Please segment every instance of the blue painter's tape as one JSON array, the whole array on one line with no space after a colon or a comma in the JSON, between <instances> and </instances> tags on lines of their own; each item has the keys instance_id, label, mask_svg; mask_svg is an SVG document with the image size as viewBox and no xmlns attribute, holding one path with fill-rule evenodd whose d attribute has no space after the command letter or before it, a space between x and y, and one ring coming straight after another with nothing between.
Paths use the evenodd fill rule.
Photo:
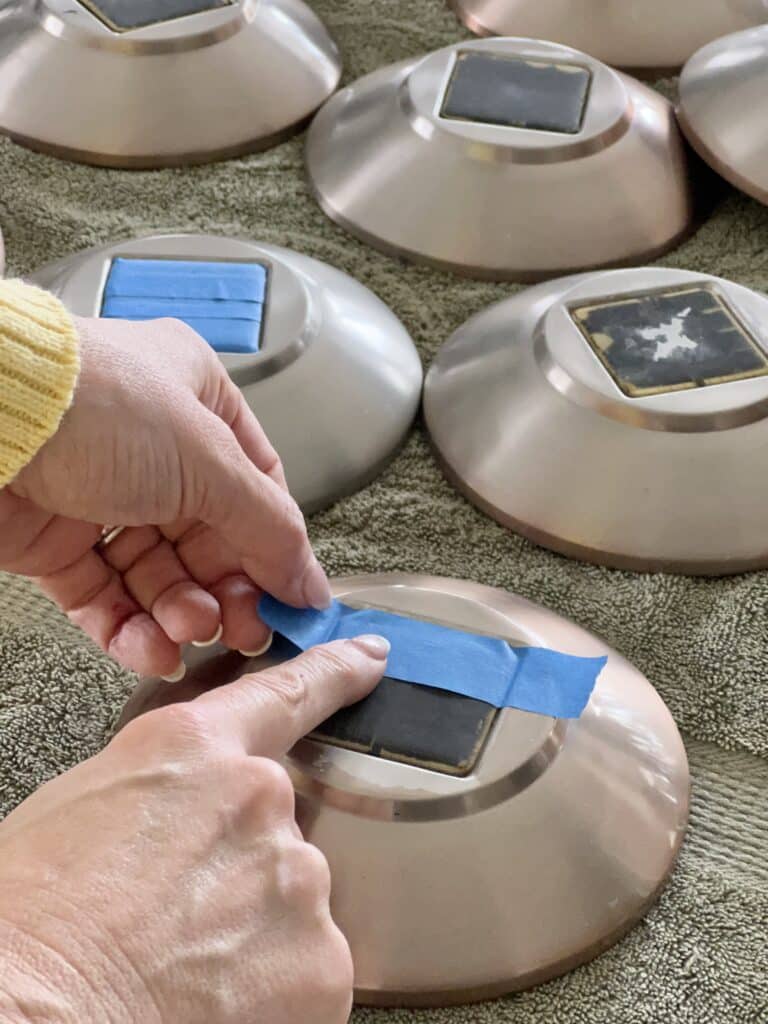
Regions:
<instances>
[{"instance_id":1,"label":"blue painter's tape","mask_svg":"<svg viewBox=\"0 0 768 1024\"><path fill-rule=\"evenodd\" d=\"M155 298L141 298L112 296L105 299L102 310L102 316L129 319L155 319L174 316L178 318L178 311L183 311L184 318L193 317L211 319L235 319L261 321L263 306L259 303L236 300L229 301L201 299Z\"/></svg>"},{"instance_id":2,"label":"blue painter's tape","mask_svg":"<svg viewBox=\"0 0 768 1024\"><path fill-rule=\"evenodd\" d=\"M183 321L195 330L219 353L254 353L259 351L267 274L267 268L259 264L173 260L150 260L117 258L112 262L104 291L101 316L139 321L170 317Z\"/></svg>"},{"instance_id":3,"label":"blue painter's tape","mask_svg":"<svg viewBox=\"0 0 768 1024\"><path fill-rule=\"evenodd\" d=\"M175 319L181 320L194 330L216 351L223 354L251 354L260 351L260 321L232 320L197 318L178 315ZM122 317L129 320L142 321L152 320L156 317Z\"/></svg>"},{"instance_id":4,"label":"blue painter's tape","mask_svg":"<svg viewBox=\"0 0 768 1024\"><path fill-rule=\"evenodd\" d=\"M260 264L223 261L163 260L116 258L112 261L104 292L105 297L120 296L255 301L263 304L266 290L267 268Z\"/></svg>"},{"instance_id":5,"label":"blue painter's tape","mask_svg":"<svg viewBox=\"0 0 768 1024\"><path fill-rule=\"evenodd\" d=\"M302 650L337 639L350 639L370 632L386 637L392 645L386 672L390 677L418 685L429 686L486 702L499 708L507 707L560 718L578 718L586 706L607 658L582 658L540 648L513 647L501 639L474 634L374 609L353 609L335 601L326 611L296 610L265 595L259 604L259 615L268 626Z\"/></svg>"}]
</instances>

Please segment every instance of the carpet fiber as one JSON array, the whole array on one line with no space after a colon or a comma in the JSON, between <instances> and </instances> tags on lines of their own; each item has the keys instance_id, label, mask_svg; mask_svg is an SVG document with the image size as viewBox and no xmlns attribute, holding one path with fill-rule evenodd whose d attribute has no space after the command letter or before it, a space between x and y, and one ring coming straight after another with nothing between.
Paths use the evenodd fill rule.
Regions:
<instances>
[{"instance_id":1,"label":"carpet fiber","mask_svg":"<svg viewBox=\"0 0 768 1024\"><path fill-rule=\"evenodd\" d=\"M767 573L711 581L609 571L560 558L510 534L465 503L442 478L418 427L400 455L372 486L313 519L310 532L321 559L331 574L392 570L430 572L505 587L555 610L594 631L644 671L665 699L686 738L694 779L693 821L676 871L659 904L627 938L594 963L528 993L478 1006L446 1011L357 1011L358 1024L604 1024L768 1024L768 670ZM470 314L515 290L514 286L467 282L395 262L351 239L325 219L308 194L302 167L301 138L261 155L204 168L140 173L97 170L56 161L0 141L0 217L8 251L8 273L20 273L84 247L150 231L181 229L241 235L295 248L350 272L375 291L407 324L427 365L437 347ZM25 582L0 576L0 816L46 780L101 748L134 681L95 650ZM314 6L332 28L344 53L347 80L383 64L451 43L463 35L441 0L317 0ZM727 190L698 234L660 263L727 276L747 286L768 290L768 209Z\"/></svg>"}]
</instances>

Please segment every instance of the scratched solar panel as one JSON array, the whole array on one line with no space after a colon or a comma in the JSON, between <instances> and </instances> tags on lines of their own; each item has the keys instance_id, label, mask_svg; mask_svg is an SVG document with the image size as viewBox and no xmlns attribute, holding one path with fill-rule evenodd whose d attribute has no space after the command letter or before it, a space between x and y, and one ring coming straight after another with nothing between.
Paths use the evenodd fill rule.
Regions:
<instances>
[{"instance_id":1,"label":"scratched solar panel","mask_svg":"<svg viewBox=\"0 0 768 1024\"><path fill-rule=\"evenodd\" d=\"M581 129L591 81L591 72L581 66L529 60L484 53L467 52L459 54L443 101L441 117L515 128L522 128L568 134L578 133Z\"/></svg>"},{"instance_id":2,"label":"scratched solar panel","mask_svg":"<svg viewBox=\"0 0 768 1024\"><path fill-rule=\"evenodd\" d=\"M477 764L497 713L496 708L484 702L428 687L420 686L386 677L366 699L336 713L312 734L312 738L329 744L359 751L373 757L406 763L429 770L456 776L467 776Z\"/></svg>"},{"instance_id":3,"label":"scratched solar panel","mask_svg":"<svg viewBox=\"0 0 768 1024\"><path fill-rule=\"evenodd\" d=\"M695 286L613 298L569 310L571 317L618 386L631 398L720 384L768 374L768 356L723 297L713 287Z\"/></svg>"},{"instance_id":4,"label":"scratched solar panel","mask_svg":"<svg viewBox=\"0 0 768 1024\"><path fill-rule=\"evenodd\" d=\"M118 31L126 31L172 20L232 5L238 0L80 0L80 2L110 27Z\"/></svg>"}]
</instances>

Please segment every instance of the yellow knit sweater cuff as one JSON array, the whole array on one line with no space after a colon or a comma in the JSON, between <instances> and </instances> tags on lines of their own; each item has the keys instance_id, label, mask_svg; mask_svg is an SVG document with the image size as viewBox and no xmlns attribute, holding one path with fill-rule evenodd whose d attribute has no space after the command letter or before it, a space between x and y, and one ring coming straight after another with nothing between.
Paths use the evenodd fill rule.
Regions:
<instances>
[{"instance_id":1,"label":"yellow knit sweater cuff","mask_svg":"<svg viewBox=\"0 0 768 1024\"><path fill-rule=\"evenodd\" d=\"M57 430L62 417L71 403L79 370L78 336L71 316L57 298L39 289L13 280L0 282L0 488L9 483Z\"/></svg>"}]
</instances>

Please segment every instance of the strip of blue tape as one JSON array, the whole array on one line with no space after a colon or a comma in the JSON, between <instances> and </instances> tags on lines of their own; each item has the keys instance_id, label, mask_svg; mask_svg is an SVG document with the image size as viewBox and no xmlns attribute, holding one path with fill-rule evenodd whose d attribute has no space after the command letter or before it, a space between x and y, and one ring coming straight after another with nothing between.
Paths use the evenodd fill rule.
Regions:
<instances>
[{"instance_id":1,"label":"strip of blue tape","mask_svg":"<svg viewBox=\"0 0 768 1024\"><path fill-rule=\"evenodd\" d=\"M241 263L224 261L164 260L120 258L112 260L104 292L105 297L117 296L252 301L262 303L265 297L267 270L265 266L255 263Z\"/></svg>"},{"instance_id":2,"label":"strip of blue tape","mask_svg":"<svg viewBox=\"0 0 768 1024\"><path fill-rule=\"evenodd\" d=\"M236 319L260 322L262 314L262 303L237 300L225 300L162 298L139 298L123 296L111 296L105 300L104 307L110 316L125 318L156 318L174 316L180 308L188 318L222 319Z\"/></svg>"},{"instance_id":3,"label":"strip of blue tape","mask_svg":"<svg viewBox=\"0 0 768 1024\"><path fill-rule=\"evenodd\" d=\"M214 318L202 318L183 315L181 311L176 311L174 318L185 323L194 330L218 353L244 354L255 353L260 350L260 321L230 320ZM158 319L157 316L135 316L121 315L117 318L140 322ZM107 318L113 315L106 314Z\"/></svg>"},{"instance_id":4,"label":"strip of blue tape","mask_svg":"<svg viewBox=\"0 0 768 1024\"><path fill-rule=\"evenodd\" d=\"M117 258L111 264L104 291L101 317L142 321L168 317L179 319L194 329L217 351L223 353L255 353L260 349L263 306L266 290L267 268L259 264L171 260L152 260Z\"/></svg>"},{"instance_id":5,"label":"strip of blue tape","mask_svg":"<svg viewBox=\"0 0 768 1024\"><path fill-rule=\"evenodd\" d=\"M265 594L259 605L259 614L266 625L302 650L337 639L350 639L366 633L378 634L387 638L392 646L386 670L389 677L414 684L429 686L486 702L498 708L512 708L560 718L578 718L586 706L607 658L588 658L572 656L541 648L514 647L500 639L470 633L374 609L353 609L335 600L326 611L296 610Z\"/></svg>"}]
</instances>

